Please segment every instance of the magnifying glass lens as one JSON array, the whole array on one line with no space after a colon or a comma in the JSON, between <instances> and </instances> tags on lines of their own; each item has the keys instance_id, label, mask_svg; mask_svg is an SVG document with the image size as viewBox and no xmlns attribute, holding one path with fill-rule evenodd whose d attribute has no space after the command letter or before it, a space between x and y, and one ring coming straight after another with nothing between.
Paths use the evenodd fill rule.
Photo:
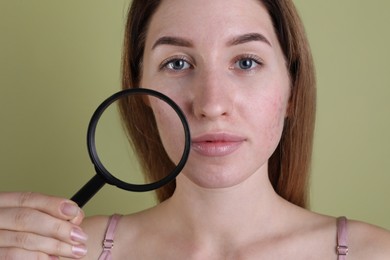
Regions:
<instances>
[{"instance_id":1,"label":"magnifying glass lens","mask_svg":"<svg viewBox=\"0 0 390 260\"><path fill-rule=\"evenodd\" d=\"M157 97L142 93L122 97L111 104L103 113L100 117L96 127L95 140L96 151L102 164L110 174L124 182L137 185L143 185L156 182L166 177L174 170L181 158L184 150L185 134L181 121L175 110L169 104ZM157 173L155 169L159 169ZM121 116L122 111L123 120Z\"/></svg>"},{"instance_id":2,"label":"magnifying glass lens","mask_svg":"<svg viewBox=\"0 0 390 260\"><path fill-rule=\"evenodd\" d=\"M106 183L113 185L126 190L140 192L158 189L174 180L183 168L189 156L191 141L189 127L185 116L177 104L168 97L161 93L150 89L135 88L121 91L109 97L97 108L92 117L88 128L87 139L88 151L96 173L71 199L81 207Z\"/></svg>"}]
</instances>

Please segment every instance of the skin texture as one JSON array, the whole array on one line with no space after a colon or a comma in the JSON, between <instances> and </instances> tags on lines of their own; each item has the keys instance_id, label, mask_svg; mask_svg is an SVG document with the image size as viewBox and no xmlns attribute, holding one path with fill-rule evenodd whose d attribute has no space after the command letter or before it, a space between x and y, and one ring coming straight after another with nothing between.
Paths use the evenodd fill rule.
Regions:
<instances>
[{"instance_id":1,"label":"skin texture","mask_svg":"<svg viewBox=\"0 0 390 260\"><path fill-rule=\"evenodd\" d=\"M213 156L207 156L194 149L184 170L183 174L199 185L205 187L229 187L241 182L251 174L261 171L263 175L267 173L266 162L278 144L281 135L289 94L289 80L282 53L266 12L259 13L259 3L252 1L251 5L224 9L224 17L213 16L212 13L219 8L217 3L204 10L197 3L185 3L194 11L198 10L200 16L189 15L188 13L178 10L175 3L168 3L164 12L158 12L152 20L147 39L144 63L144 73L141 86L155 89L166 94L176 101L184 111L189 121L192 134L194 140L207 136L234 136L239 149L225 156L219 156L218 149L230 148L217 143L208 149L214 150ZM179 125L172 127L171 118L164 117L163 113L156 112L160 133L168 153L176 162L180 155L180 146L177 145ZM191 46L176 46L169 43L154 45L163 37L176 37L187 40ZM264 35L266 41L253 40L243 43L232 43L236 38L255 33ZM184 68L179 71L168 67L160 68L168 60L178 58L185 62ZM252 68L244 70L239 67L240 61L252 62ZM186 21L173 26L169 26L179 20ZM239 16L240 12L247 13L244 17ZM228 28L217 33L218 28ZM228 22L225 17L233 17ZM188 28L196 28L189 32ZM245 162L239 158L246 158Z\"/></svg>"},{"instance_id":2,"label":"skin texture","mask_svg":"<svg viewBox=\"0 0 390 260\"><path fill-rule=\"evenodd\" d=\"M277 195L268 178L267 162L279 141L287 113L290 94L290 85L284 59L269 16L261 4L254 0L165 0L153 17L147 34L143 65L142 86L155 89L168 95L180 105L188 118L194 143L188 163L177 179L177 187L172 197L155 207L132 215L124 216L119 223L115 237L115 244L111 259L335 259L336 233L336 218L316 214L288 202ZM108 217L98 216L85 219L81 210L68 200L30 193L0 193L0 259L50 259L49 255L59 255L63 259L97 259L102 250L102 242L107 223ZM349 259L390 259L390 236L387 231L356 221L348 221ZM150 105L155 113L163 142L171 159L176 162L181 156L180 141L181 127L172 114L168 113L157 103L150 101Z\"/></svg>"},{"instance_id":3,"label":"skin texture","mask_svg":"<svg viewBox=\"0 0 390 260\"><path fill-rule=\"evenodd\" d=\"M190 125L193 141L190 157L183 171L178 177L176 191L170 199L151 209L123 218L118 227L116 248L113 252L114 259L309 259L336 259L335 250L336 226L334 218L316 214L291 204L278 196L272 188L267 175L267 161L279 142L290 96L290 83L283 56L268 14L258 1L224 0L203 1L174 0L163 2L153 17L147 34L143 65L142 86L160 91L172 98L184 110ZM358 222L350 221L350 259L372 259L373 253L380 259L390 253L382 248L389 244L389 235L384 231ZM180 158L181 127L172 114L166 114L158 104L149 102L156 116L160 134L170 158L175 162ZM87 220L84 227L95 239L88 245L94 252L87 258L96 260L107 220L106 216ZM372 246L382 250L363 250L368 233L376 239ZM263 37L251 37L255 34Z\"/></svg>"}]
</instances>

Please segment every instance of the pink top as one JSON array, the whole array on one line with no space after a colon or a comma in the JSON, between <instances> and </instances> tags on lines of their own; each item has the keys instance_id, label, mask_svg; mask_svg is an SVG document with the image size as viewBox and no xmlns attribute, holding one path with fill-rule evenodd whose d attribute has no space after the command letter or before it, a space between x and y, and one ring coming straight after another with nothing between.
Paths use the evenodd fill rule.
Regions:
<instances>
[{"instance_id":1,"label":"pink top","mask_svg":"<svg viewBox=\"0 0 390 260\"><path fill-rule=\"evenodd\" d=\"M114 238L116 226L122 216L115 214L110 217L103 242L103 250L98 260L111 260L111 250L114 245ZM345 260L348 253L347 238L347 219L344 217L339 217L337 220L337 240L336 253L338 257L338 260Z\"/></svg>"},{"instance_id":2,"label":"pink top","mask_svg":"<svg viewBox=\"0 0 390 260\"><path fill-rule=\"evenodd\" d=\"M344 217L339 217L337 220L337 241L336 252L338 256L338 260L346 260L346 257L348 253L347 238L347 219Z\"/></svg>"},{"instance_id":3,"label":"pink top","mask_svg":"<svg viewBox=\"0 0 390 260\"><path fill-rule=\"evenodd\" d=\"M114 240L115 230L118 223L121 217L121 215L119 215L115 214L110 217L103 242L102 247L103 245L103 250L98 260L110 260L112 259L111 254L111 249L113 248L114 244Z\"/></svg>"}]
</instances>

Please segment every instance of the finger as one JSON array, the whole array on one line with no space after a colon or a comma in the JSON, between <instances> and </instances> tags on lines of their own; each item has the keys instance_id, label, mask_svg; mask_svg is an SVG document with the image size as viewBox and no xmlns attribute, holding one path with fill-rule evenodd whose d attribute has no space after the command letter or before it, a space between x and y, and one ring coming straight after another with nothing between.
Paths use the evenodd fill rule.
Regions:
<instances>
[{"instance_id":1,"label":"finger","mask_svg":"<svg viewBox=\"0 0 390 260\"><path fill-rule=\"evenodd\" d=\"M46 213L55 217L60 218L66 220L72 220L77 219L77 222L81 222L84 215L81 209L72 201L67 199L44 195L39 193L25 192L12 192L10 193L0 193L0 208L5 207L22 207L33 208Z\"/></svg>"},{"instance_id":2,"label":"finger","mask_svg":"<svg viewBox=\"0 0 390 260\"><path fill-rule=\"evenodd\" d=\"M74 218L70 220L69 221L74 224L79 226L82 222L85 217L85 215L83 211L81 210L78 215Z\"/></svg>"},{"instance_id":3,"label":"finger","mask_svg":"<svg viewBox=\"0 0 390 260\"><path fill-rule=\"evenodd\" d=\"M33 260L37 259L42 260L58 260L58 257L52 256L39 252L37 252L29 251L17 248L0 248L0 259L26 259Z\"/></svg>"},{"instance_id":4,"label":"finger","mask_svg":"<svg viewBox=\"0 0 390 260\"><path fill-rule=\"evenodd\" d=\"M23 249L29 251L40 252L44 253L48 255L53 255L71 258L79 258L85 256L87 252L85 245L81 244L76 245L72 245L62 242L58 240L30 233L20 232L4 231L0 231L0 250L7 248L18 248Z\"/></svg>"},{"instance_id":5,"label":"finger","mask_svg":"<svg viewBox=\"0 0 390 260\"><path fill-rule=\"evenodd\" d=\"M0 215L2 220L0 222L0 230L18 231L23 232L32 233L43 236L50 237L72 244L83 243L87 240L87 235L83 232L79 226L73 224L66 220L62 220L51 216L45 213L29 208L0 208Z\"/></svg>"}]
</instances>

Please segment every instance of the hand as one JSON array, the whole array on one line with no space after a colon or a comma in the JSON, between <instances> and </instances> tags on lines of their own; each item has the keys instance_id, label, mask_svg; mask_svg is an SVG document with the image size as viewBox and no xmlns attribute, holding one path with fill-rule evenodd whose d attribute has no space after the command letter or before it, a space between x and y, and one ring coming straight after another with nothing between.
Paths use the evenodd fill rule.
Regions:
<instances>
[{"instance_id":1,"label":"hand","mask_svg":"<svg viewBox=\"0 0 390 260\"><path fill-rule=\"evenodd\" d=\"M85 243L87 239L86 235L79 226L84 218L84 214L80 208L73 202L67 199L59 198L36 193L0 193L0 259L59 259L53 256L59 256L77 259L83 257L86 253Z\"/></svg>"}]
</instances>

